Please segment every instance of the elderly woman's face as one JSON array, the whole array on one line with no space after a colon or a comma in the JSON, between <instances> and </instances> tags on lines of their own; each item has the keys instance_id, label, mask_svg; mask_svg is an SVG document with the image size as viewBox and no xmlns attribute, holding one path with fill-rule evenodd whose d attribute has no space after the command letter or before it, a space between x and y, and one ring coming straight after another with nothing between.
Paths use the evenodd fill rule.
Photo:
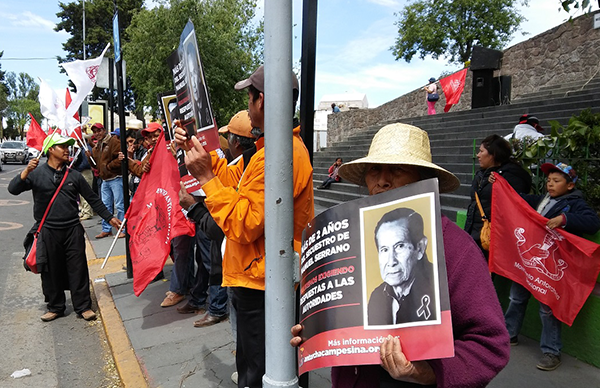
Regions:
<instances>
[{"instance_id":1,"label":"elderly woman's face","mask_svg":"<svg viewBox=\"0 0 600 388\"><path fill-rule=\"evenodd\" d=\"M409 165L398 165L374 164L367 168L365 180L370 195L374 195L380 193L400 187L420 180L420 175L418 167Z\"/></svg>"}]
</instances>

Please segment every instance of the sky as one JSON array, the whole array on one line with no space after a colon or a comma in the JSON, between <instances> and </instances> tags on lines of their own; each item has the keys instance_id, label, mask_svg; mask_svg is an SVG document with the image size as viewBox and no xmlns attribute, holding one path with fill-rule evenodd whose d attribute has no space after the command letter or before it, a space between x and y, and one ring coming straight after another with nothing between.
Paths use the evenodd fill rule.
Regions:
<instances>
[{"instance_id":1,"label":"sky","mask_svg":"<svg viewBox=\"0 0 600 388\"><path fill-rule=\"evenodd\" d=\"M318 2L315 107L325 94L365 93L371 109L425 85L430 77L437 77L443 72L455 71L459 68L455 65L448 65L444 59L434 60L429 57L422 60L415 57L410 63L395 60L390 48L394 44L397 32L394 22L398 19L393 15L406 4L406 0L322 0ZM56 56L65 56L61 45L70 37L64 32L56 32L52 29L59 20L55 15L59 10L58 1L46 0L0 0L0 49L4 54L0 61L2 71L25 72L37 79L42 78L56 90L64 90L69 82L65 74L60 74ZM521 27L528 35L517 33L507 48L561 24L570 16L566 12L559 12L560 0L529 0L529 5L522 12L528 20ZM302 0L293 0L293 32L294 62L299 63L301 51L301 30ZM264 0L259 0L258 15L262 17Z\"/></svg>"}]
</instances>

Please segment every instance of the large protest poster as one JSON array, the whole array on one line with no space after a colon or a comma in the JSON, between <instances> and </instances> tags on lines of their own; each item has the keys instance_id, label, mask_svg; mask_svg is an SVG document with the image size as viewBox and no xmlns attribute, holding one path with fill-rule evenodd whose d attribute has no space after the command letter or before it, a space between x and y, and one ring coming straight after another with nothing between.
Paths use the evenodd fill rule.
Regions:
<instances>
[{"instance_id":1,"label":"large protest poster","mask_svg":"<svg viewBox=\"0 0 600 388\"><path fill-rule=\"evenodd\" d=\"M172 53L168 60L172 73L181 124L190 137L195 135L207 151L215 150L220 147L217 128L210 102L209 95L205 80L203 68L199 52L193 23L189 20L181 34L179 48Z\"/></svg>"},{"instance_id":2,"label":"large protest poster","mask_svg":"<svg viewBox=\"0 0 600 388\"><path fill-rule=\"evenodd\" d=\"M301 259L300 323L304 326L303 333L304 341L298 350L299 372L303 373L322 367L349 365L380 364L379 346L388 335L399 336L405 356L410 360L417 360L452 357L454 353L450 307L441 226L441 218L437 178L405 186L395 190L345 203L326 210L310 222L304 232ZM401 297L392 297L397 291Z\"/></svg>"}]
</instances>

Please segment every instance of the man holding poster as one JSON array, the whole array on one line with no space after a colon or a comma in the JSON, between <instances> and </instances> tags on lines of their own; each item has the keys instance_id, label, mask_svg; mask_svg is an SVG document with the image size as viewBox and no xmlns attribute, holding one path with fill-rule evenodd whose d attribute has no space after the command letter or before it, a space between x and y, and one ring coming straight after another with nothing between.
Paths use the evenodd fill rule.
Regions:
<instances>
[{"instance_id":1,"label":"man holding poster","mask_svg":"<svg viewBox=\"0 0 600 388\"><path fill-rule=\"evenodd\" d=\"M192 148L188 151L185 160L187 169L200 183L206 195L205 203L210 213L225 235L227 242L223 259L223 285L233 289L232 303L237 313L236 365L238 373L238 387L260 388L265 370L265 246L264 222L265 162L264 137L265 118L264 67L260 66L249 78L236 83L235 90L248 90L248 108L251 125L263 132L255 143L256 149L253 155L246 154L237 164L229 166L226 159L220 159L215 152L207 153L196 137L191 139ZM301 127L295 123L295 128L270 128L277 131L288 131L293 133L293 186L294 208L294 251L300 252L302 233L308 222L314 216L312 168L307 149L299 135ZM293 115L299 94L298 80L290 69L290 78L280 80L290 87L293 98L293 106L280 108ZM190 146L184 129L178 126L175 130L175 138L178 145L185 148Z\"/></svg>"},{"instance_id":2,"label":"man holding poster","mask_svg":"<svg viewBox=\"0 0 600 388\"><path fill-rule=\"evenodd\" d=\"M292 346L299 346L301 373L307 370L309 363L322 362L317 367L332 366L332 384L334 388L405 387L419 385L442 387L482 387L487 385L509 361L509 339L499 302L481 252L469 235L446 217L441 216L441 238L432 238L431 245L442 242L446 265L454 356L438 357L410 357L416 350L424 354L436 346L425 333L420 335L411 328L401 329L405 333L392 338L390 329L377 338L376 346L369 346L367 352L359 351L361 347L333 347L315 351L310 342L315 338L328 346L332 342L329 335L335 330L319 333L306 339L299 336L311 330L298 324L292 328ZM431 162L429 139L425 131L410 125L397 123L385 126L374 137L367 156L345 164L340 169L340 174L343 179L359 185L366 185L371 196L381 197L392 193L393 189L401 188L405 190L428 182L418 182L430 178L438 178L440 192L451 192L461 184L453 174ZM428 325L418 327L433 330L441 325ZM445 317L446 311L442 311L442 326ZM373 348L378 349L377 353L370 352Z\"/></svg>"}]
</instances>

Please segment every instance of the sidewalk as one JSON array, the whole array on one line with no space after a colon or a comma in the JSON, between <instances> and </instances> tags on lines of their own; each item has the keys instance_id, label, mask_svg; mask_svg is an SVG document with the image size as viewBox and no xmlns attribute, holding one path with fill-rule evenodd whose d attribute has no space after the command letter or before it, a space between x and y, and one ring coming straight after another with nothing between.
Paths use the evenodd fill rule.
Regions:
<instances>
[{"instance_id":1,"label":"sidewalk","mask_svg":"<svg viewBox=\"0 0 600 388\"><path fill-rule=\"evenodd\" d=\"M98 216L83 222L91 243L88 247L90 273L101 316L119 373L126 388L169 388L192 387L201 388L224 387L235 388L230 376L235 369L234 353L235 346L231 333L231 326L228 320L207 328L194 328L193 323L200 316L178 314L175 307L161 308L160 304L168 290L172 264L169 258L165 267L166 279L152 283L138 298L133 293L132 282L121 267L125 264L125 239L119 239L104 270L99 269L111 243L111 239L94 240L94 236L101 232ZM511 359L508 365L489 386L493 388L506 387L570 387L574 388L600 386L600 370L565 354L562 358L563 364L554 372L539 371L534 367L540 356L539 343L529 338L520 337L520 345L511 348ZM328 368L310 373L310 388L325 388L331 386Z\"/></svg>"}]
</instances>

